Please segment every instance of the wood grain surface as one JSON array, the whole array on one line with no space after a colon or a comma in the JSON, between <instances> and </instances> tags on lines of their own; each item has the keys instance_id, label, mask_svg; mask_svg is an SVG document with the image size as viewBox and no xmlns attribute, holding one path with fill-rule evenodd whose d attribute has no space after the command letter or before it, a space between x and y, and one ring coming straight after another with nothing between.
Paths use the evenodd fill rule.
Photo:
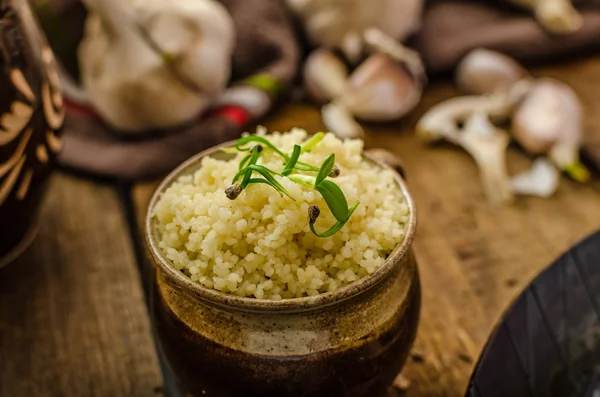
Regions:
<instances>
[{"instance_id":1,"label":"wood grain surface","mask_svg":"<svg viewBox=\"0 0 600 397\"><path fill-rule=\"evenodd\" d=\"M150 330L150 325L140 286L128 228L115 188L55 173L41 216L40 232L34 243L23 256L0 272L0 397L31 397L96 396L100 397L149 396L159 395L162 383Z\"/></svg>"},{"instance_id":2,"label":"wood grain surface","mask_svg":"<svg viewBox=\"0 0 600 397\"><path fill-rule=\"evenodd\" d=\"M405 394L410 397L454 397L464 395L470 375L481 350L495 324L512 301L538 273L562 252L583 237L600 227L600 184L596 181L584 187L563 177L558 193L550 199L520 197L510 206L494 206L486 202L475 164L464 151L449 145L427 146L415 139L412 129L420 115L432 105L457 94L451 82L440 81L431 84L418 108L402 122L384 126L366 125L366 146L386 148L401 157L405 164L408 184L416 201L419 215L419 228L414 247L419 261L423 291L423 304L419 331L413 354L406 365L403 375L410 384ZM558 78L572 85L583 101L586 114L586 127L591 141L600 140L600 57L534 70L535 75ZM263 124L270 130L285 131L298 126L314 132L324 129L318 109L308 104L289 104L277 109ZM132 192L139 222L143 220L148 201L158 183L148 183L134 187ZM509 150L509 168L512 174L530 167L531 158L512 146Z\"/></svg>"},{"instance_id":3,"label":"wood grain surface","mask_svg":"<svg viewBox=\"0 0 600 397\"><path fill-rule=\"evenodd\" d=\"M464 395L469 377L484 343L498 320L514 298L536 274L572 244L600 227L600 183L597 179L588 185L579 185L563 177L557 194L549 199L519 197L511 206L493 206L486 202L475 164L465 152L450 145L427 147L414 137L412 129L419 115L438 101L456 94L450 82L432 82L419 108L399 124L382 126L366 125L366 147L383 147L397 154L405 163L408 185L416 201L419 213L419 230L414 246L419 263L423 290L423 304L419 331L415 347L403 373L407 397L456 397ZM0 273L0 396L149 396L160 392L161 381L131 244L121 206L112 187L55 174L42 218L41 232L33 247L18 261ZM586 112L586 127L590 135L588 148L600 147L600 57L538 69L535 74L559 78L571 84L583 100ZM288 104L276 110L264 123L269 129L284 130L298 126L313 132L323 129L318 109L309 104ZM135 185L131 193L136 223L142 225L148 201L157 183ZM509 149L509 168L512 173L526 169L532 160L514 146Z\"/></svg>"}]
</instances>

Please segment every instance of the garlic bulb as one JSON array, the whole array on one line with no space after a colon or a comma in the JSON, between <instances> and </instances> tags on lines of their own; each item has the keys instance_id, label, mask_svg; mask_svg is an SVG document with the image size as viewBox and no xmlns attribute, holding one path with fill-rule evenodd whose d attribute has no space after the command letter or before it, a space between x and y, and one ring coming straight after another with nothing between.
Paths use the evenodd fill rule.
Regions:
<instances>
[{"instance_id":1,"label":"garlic bulb","mask_svg":"<svg viewBox=\"0 0 600 397\"><path fill-rule=\"evenodd\" d=\"M533 10L537 19L542 26L548 31L555 34L565 34L572 33L578 30L582 27L583 23L582 17L572 4L571 0L510 0L514 3L529 8Z\"/></svg>"},{"instance_id":2,"label":"garlic bulb","mask_svg":"<svg viewBox=\"0 0 600 397\"><path fill-rule=\"evenodd\" d=\"M513 84L522 79L530 76L530 73L515 60L503 54L493 51L485 49L475 49L466 55L457 66L455 77L456 84L461 91L477 95L490 94L495 92L508 90Z\"/></svg>"},{"instance_id":3,"label":"garlic bulb","mask_svg":"<svg viewBox=\"0 0 600 397\"><path fill-rule=\"evenodd\" d=\"M364 33L370 28L377 28L393 39L401 40L413 33L420 27L423 0L286 0L291 9L299 16L303 23L309 39L313 45L341 49L349 60L354 63L359 60L364 50Z\"/></svg>"},{"instance_id":4,"label":"garlic bulb","mask_svg":"<svg viewBox=\"0 0 600 397\"><path fill-rule=\"evenodd\" d=\"M579 152L583 137L582 106L579 99L573 90L567 85L554 79L540 78L534 84L531 90L522 103L516 110L512 120L512 135L526 150L533 154L548 154L549 157L558 168L565 171L576 180L585 182L590 176L579 160Z\"/></svg>"},{"instance_id":5,"label":"garlic bulb","mask_svg":"<svg viewBox=\"0 0 600 397\"><path fill-rule=\"evenodd\" d=\"M209 105L228 83L235 36L233 20L221 3L212 0L83 0L90 12L85 28L85 34L78 51L82 82L86 95L103 119L114 128L130 133L177 126L194 118Z\"/></svg>"}]
</instances>

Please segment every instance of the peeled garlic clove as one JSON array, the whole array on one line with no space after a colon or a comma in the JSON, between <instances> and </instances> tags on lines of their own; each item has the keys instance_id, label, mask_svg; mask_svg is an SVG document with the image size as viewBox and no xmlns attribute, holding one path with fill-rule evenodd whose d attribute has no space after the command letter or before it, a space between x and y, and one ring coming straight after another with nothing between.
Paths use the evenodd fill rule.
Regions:
<instances>
[{"instance_id":1,"label":"peeled garlic clove","mask_svg":"<svg viewBox=\"0 0 600 397\"><path fill-rule=\"evenodd\" d=\"M328 50L322 48L314 51L308 56L304 66L304 84L307 91L315 101L323 103L327 102L341 94L346 86L348 74L348 67L335 54Z\"/></svg>"},{"instance_id":2,"label":"peeled garlic clove","mask_svg":"<svg viewBox=\"0 0 600 397\"><path fill-rule=\"evenodd\" d=\"M368 58L351 74L346 87L339 97L344 106L358 118L371 121L388 121L397 119L403 116L415 107L421 98L422 88L403 67L387 55L381 54L373 54Z\"/></svg>"},{"instance_id":3,"label":"peeled garlic clove","mask_svg":"<svg viewBox=\"0 0 600 397\"><path fill-rule=\"evenodd\" d=\"M560 175L556 167L545 158L538 158L533 163L530 169L523 172L515 176L511 180L511 185L512 189L515 194L537 196L547 198L554 194L558 187Z\"/></svg>"},{"instance_id":4,"label":"peeled garlic clove","mask_svg":"<svg viewBox=\"0 0 600 397\"><path fill-rule=\"evenodd\" d=\"M328 130L332 132L342 139L358 138L363 136L364 132L361 126L357 123L352 114L344 105L335 101L323 106L321 111L323 121Z\"/></svg>"},{"instance_id":5,"label":"peeled garlic clove","mask_svg":"<svg viewBox=\"0 0 600 397\"><path fill-rule=\"evenodd\" d=\"M501 53L485 49L476 49L467 54L462 60L457 67L455 75L456 84L461 91L477 95L488 94L502 90L507 90L518 81L526 77L530 76L530 73L525 69L515 60Z\"/></svg>"},{"instance_id":6,"label":"peeled garlic clove","mask_svg":"<svg viewBox=\"0 0 600 397\"><path fill-rule=\"evenodd\" d=\"M535 83L529 93L513 115L512 126L512 134L516 141L528 151L533 154L547 154L558 168L567 172L576 180L588 179L585 169L579 162L579 152L583 136L583 117L582 106L579 99L573 90L567 85L557 80L546 78L540 78Z\"/></svg>"}]
</instances>

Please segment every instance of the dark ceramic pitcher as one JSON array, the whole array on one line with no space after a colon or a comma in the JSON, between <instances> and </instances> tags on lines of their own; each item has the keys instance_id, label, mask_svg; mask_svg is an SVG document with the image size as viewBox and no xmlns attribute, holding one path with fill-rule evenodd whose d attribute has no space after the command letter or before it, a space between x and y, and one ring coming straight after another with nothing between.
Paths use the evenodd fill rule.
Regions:
<instances>
[{"instance_id":1,"label":"dark ceramic pitcher","mask_svg":"<svg viewBox=\"0 0 600 397\"><path fill-rule=\"evenodd\" d=\"M64 115L57 71L53 55L26 0L0 0L0 267L8 263L27 247L35 234L37 213L49 174L55 162L55 156L62 146L57 133L62 127Z\"/></svg>"}]
</instances>

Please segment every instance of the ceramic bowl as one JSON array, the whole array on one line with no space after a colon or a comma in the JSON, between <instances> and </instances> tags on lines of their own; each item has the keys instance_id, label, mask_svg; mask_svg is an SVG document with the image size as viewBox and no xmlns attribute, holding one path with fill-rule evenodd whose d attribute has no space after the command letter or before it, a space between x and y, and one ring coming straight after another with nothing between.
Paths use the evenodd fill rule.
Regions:
<instances>
[{"instance_id":1,"label":"ceramic bowl","mask_svg":"<svg viewBox=\"0 0 600 397\"><path fill-rule=\"evenodd\" d=\"M420 287L417 267L411 248L416 229L415 206L400 174L396 171L396 182L406 197L410 211L410 220L405 239L395 248L381 268L356 282L338 290L316 296L275 301L238 297L203 287L172 267L157 245L159 237L154 219L149 212L147 219L146 239L156 270L153 298L153 317L162 353L185 389L194 396L376 396L384 394L401 369L415 337L420 309ZM229 157L217 147L193 157L169 175L157 190L150 204L151 209L161 195L179 176L197 171L204 156ZM366 159L383 168L389 167L365 154Z\"/></svg>"}]
</instances>

